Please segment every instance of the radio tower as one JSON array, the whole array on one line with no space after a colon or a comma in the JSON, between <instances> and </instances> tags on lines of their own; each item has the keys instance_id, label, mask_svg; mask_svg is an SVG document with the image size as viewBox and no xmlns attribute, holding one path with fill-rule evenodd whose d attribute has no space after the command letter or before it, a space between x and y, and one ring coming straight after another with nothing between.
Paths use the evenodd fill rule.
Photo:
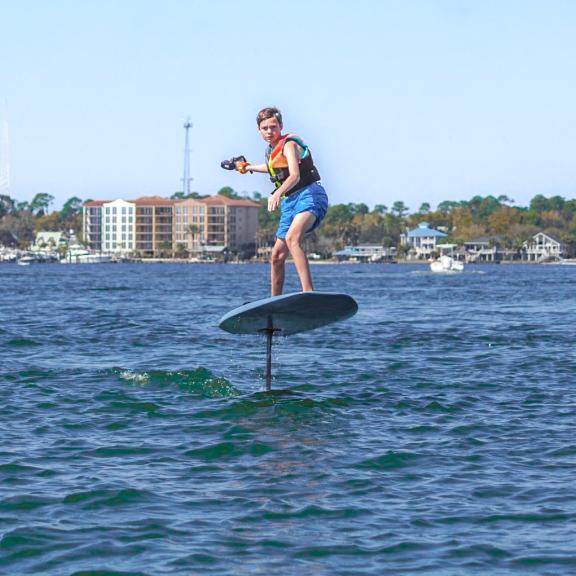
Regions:
<instances>
[{"instance_id":1,"label":"radio tower","mask_svg":"<svg viewBox=\"0 0 576 576\"><path fill-rule=\"evenodd\" d=\"M190 158L189 135L189 131L192 126L189 116L183 126L185 130L185 140L184 161L184 165L182 183L182 189L185 196L190 195L190 183L192 179L190 176Z\"/></svg>"}]
</instances>

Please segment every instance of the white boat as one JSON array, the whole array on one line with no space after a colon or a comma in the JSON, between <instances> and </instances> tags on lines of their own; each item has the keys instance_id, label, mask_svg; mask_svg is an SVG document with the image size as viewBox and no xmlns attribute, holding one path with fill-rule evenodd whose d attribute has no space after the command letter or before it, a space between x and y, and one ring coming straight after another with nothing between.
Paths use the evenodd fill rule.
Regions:
<instances>
[{"instance_id":1,"label":"white boat","mask_svg":"<svg viewBox=\"0 0 576 576\"><path fill-rule=\"evenodd\" d=\"M112 256L105 254L93 253L86 249L80 245L71 245L60 262L64 264L84 264L107 263L112 262Z\"/></svg>"},{"instance_id":2,"label":"white boat","mask_svg":"<svg viewBox=\"0 0 576 576\"><path fill-rule=\"evenodd\" d=\"M96 253L92 252L89 250L79 242L73 230L70 230L70 234L68 240L68 248L60 262L64 264L85 264L108 263L112 261L112 256L108 254Z\"/></svg>"},{"instance_id":3,"label":"white boat","mask_svg":"<svg viewBox=\"0 0 576 576\"><path fill-rule=\"evenodd\" d=\"M17 264L21 266L27 266L32 264L36 265L37 264L58 263L56 256L38 252L30 252L20 256L17 260Z\"/></svg>"},{"instance_id":4,"label":"white boat","mask_svg":"<svg viewBox=\"0 0 576 576\"><path fill-rule=\"evenodd\" d=\"M440 257L430 263L431 271L435 273L449 273L462 272L464 269L464 263L455 259L454 256L454 244L445 244L436 246L440 251Z\"/></svg>"}]
</instances>

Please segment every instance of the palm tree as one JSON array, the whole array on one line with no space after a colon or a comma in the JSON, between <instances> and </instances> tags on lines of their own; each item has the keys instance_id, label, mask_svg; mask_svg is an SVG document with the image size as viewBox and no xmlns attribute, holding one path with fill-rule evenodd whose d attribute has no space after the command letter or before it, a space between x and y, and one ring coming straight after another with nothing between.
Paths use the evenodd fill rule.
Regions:
<instances>
[{"instance_id":1,"label":"palm tree","mask_svg":"<svg viewBox=\"0 0 576 576\"><path fill-rule=\"evenodd\" d=\"M193 249L194 245L196 239L196 235L201 232L201 227L197 224L190 224L187 228L187 234L190 235L190 244Z\"/></svg>"}]
</instances>

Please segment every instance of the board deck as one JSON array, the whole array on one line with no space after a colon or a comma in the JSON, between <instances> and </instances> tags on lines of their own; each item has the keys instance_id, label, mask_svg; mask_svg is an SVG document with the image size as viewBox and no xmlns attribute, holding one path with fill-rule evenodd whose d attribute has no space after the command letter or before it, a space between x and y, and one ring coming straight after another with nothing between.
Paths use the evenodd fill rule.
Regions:
<instances>
[{"instance_id":1,"label":"board deck","mask_svg":"<svg viewBox=\"0 0 576 576\"><path fill-rule=\"evenodd\" d=\"M253 301L234 309L222 317L219 323L221 329L234 334L253 334L264 333L271 330L275 333L282 335L288 335L315 329L336 322L349 318L357 312L358 306L355 300L349 295L338 293L316 292L299 292Z\"/></svg>"}]
</instances>

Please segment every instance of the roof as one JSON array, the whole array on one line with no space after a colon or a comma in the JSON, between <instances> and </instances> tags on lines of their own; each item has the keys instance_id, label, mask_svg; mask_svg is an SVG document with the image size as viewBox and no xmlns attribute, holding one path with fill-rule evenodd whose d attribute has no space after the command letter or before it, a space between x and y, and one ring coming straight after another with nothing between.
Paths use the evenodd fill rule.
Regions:
<instances>
[{"instance_id":1,"label":"roof","mask_svg":"<svg viewBox=\"0 0 576 576\"><path fill-rule=\"evenodd\" d=\"M138 206L174 206L175 201L171 199L167 199L159 196L144 196L131 201Z\"/></svg>"},{"instance_id":2,"label":"roof","mask_svg":"<svg viewBox=\"0 0 576 576\"><path fill-rule=\"evenodd\" d=\"M534 234L532 238L533 241L537 236L542 235L546 237L559 244L562 244L562 240L557 236L554 234L552 234L544 232L539 232L535 234Z\"/></svg>"},{"instance_id":3,"label":"roof","mask_svg":"<svg viewBox=\"0 0 576 576\"><path fill-rule=\"evenodd\" d=\"M426 222L421 222L418 227L412 230L408 231L407 235L412 238L415 237L435 237L441 238L449 236L445 233L440 231L429 227L429 224Z\"/></svg>"},{"instance_id":4,"label":"roof","mask_svg":"<svg viewBox=\"0 0 576 576\"><path fill-rule=\"evenodd\" d=\"M230 206L235 207L247 207L260 208L260 204L254 201L246 199L232 199L222 195L216 195L206 198L200 199L201 202L210 205Z\"/></svg>"},{"instance_id":5,"label":"roof","mask_svg":"<svg viewBox=\"0 0 576 576\"><path fill-rule=\"evenodd\" d=\"M48 239L53 238L51 239L59 240L62 236L62 232L60 231L40 231L36 233L36 239L45 238L43 239Z\"/></svg>"},{"instance_id":6,"label":"roof","mask_svg":"<svg viewBox=\"0 0 576 576\"><path fill-rule=\"evenodd\" d=\"M502 237L493 235L491 236L486 235L484 236L479 236L472 239L464 242L465 246L467 244L488 244L492 242L496 243L501 242L501 238Z\"/></svg>"},{"instance_id":7,"label":"roof","mask_svg":"<svg viewBox=\"0 0 576 576\"><path fill-rule=\"evenodd\" d=\"M108 203L111 201L109 200L90 200L92 201L88 201L83 204L84 207L102 207L104 203Z\"/></svg>"},{"instance_id":8,"label":"roof","mask_svg":"<svg viewBox=\"0 0 576 576\"><path fill-rule=\"evenodd\" d=\"M247 199L232 199L222 195L216 195L205 198L175 200L169 199L158 196L145 196L132 200L126 201L140 206L172 206L176 204L189 203L198 203L213 206L226 206L237 207L260 208L260 203ZM95 200L83 203L85 207L101 207L105 204L113 202L109 200Z\"/></svg>"},{"instance_id":9,"label":"roof","mask_svg":"<svg viewBox=\"0 0 576 576\"><path fill-rule=\"evenodd\" d=\"M202 199L198 198L185 198L181 199L176 199L174 200L175 204L175 206L188 206L201 205L203 204Z\"/></svg>"}]
</instances>

